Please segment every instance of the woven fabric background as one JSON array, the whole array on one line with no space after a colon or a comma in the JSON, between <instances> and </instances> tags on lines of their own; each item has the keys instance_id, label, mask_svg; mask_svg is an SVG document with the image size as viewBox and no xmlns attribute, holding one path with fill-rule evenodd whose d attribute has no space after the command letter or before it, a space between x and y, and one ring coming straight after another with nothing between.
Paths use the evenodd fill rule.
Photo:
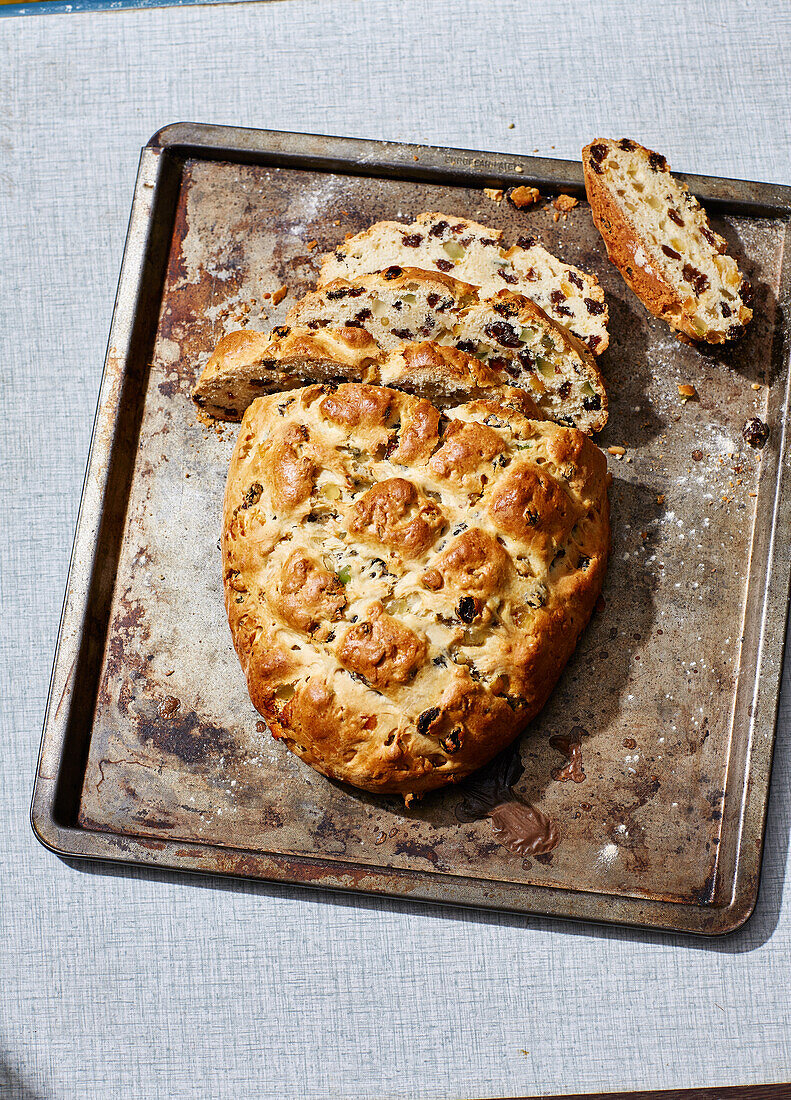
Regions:
<instances>
[{"instance_id":1,"label":"woven fabric background","mask_svg":"<svg viewBox=\"0 0 791 1100\"><path fill-rule=\"evenodd\" d=\"M38 845L29 826L28 809L60 608L140 146L161 126L181 119L573 157L595 134L630 135L665 152L676 169L791 183L791 108L787 76L791 45L791 10L786 2L521 1L369 0L365 3L290 1L0 20L0 262L1 558L0 689L0 1095L6 1100L233 1098L440 1098L791 1080L791 904L787 868L791 802L791 682L786 667L761 896L755 916L741 932L718 942L619 930L108 869L74 870Z\"/></svg>"}]
</instances>

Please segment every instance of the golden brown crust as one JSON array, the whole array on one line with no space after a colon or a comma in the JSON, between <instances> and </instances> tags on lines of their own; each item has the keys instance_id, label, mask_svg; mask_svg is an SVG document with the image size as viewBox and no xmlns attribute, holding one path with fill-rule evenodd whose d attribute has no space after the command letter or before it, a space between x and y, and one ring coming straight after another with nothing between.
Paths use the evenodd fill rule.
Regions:
<instances>
[{"instance_id":1,"label":"golden brown crust","mask_svg":"<svg viewBox=\"0 0 791 1100\"><path fill-rule=\"evenodd\" d=\"M223 558L226 603L231 631L252 699L274 734L309 764L328 775L373 791L415 795L468 775L513 739L543 705L591 612L600 591L609 545L606 462L600 451L576 430L530 419L499 402L473 401L443 416L426 401L381 387L343 385L333 391L317 385L257 400L245 414L229 470L224 509Z\"/></svg>"},{"instance_id":2,"label":"golden brown crust","mask_svg":"<svg viewBox=\"0 0 791 1100\"><path fill-rule=\"evenodd\" d=\"M685 186L671 176L665 157L629 139L597 139L581 151L586 189L593 219L605 243L609 258L647 309L695 342L722 343L739 337L753 315L741 296L746 286L723 238L714 232L705 212ZM631 175L637 177L641 191L631 189Z\"/></svg>"}]
</instances>

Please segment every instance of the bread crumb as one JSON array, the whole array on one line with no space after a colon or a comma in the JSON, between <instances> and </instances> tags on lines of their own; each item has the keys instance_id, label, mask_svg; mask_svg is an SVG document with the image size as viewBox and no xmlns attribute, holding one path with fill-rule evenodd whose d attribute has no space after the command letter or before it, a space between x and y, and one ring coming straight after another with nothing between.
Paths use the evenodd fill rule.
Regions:
<instances>
[{"instance_id":1,"label":"bread crumb","mask_svg":"<svg viewBox=\"0 0 791 1100\"><path fill-rule=\"evenodd\" d=\"M559 212L555 212L553 216L553 222L557 223L560 219L560 215L561 216Z\"/></svg>"},{"instance_id":2,"label":"bread crumb","mask_svg":"<svg viewBox=\"0 0 791 1100\"><path fill-rule=\"evenodd\" d=\"M502 201L504 194L504 190L500 188L484 188L484 194L490 199L498 203Z\"/></svg>"},{"instance_id":3,"label":"bread crumb","mask_svg":"<svg viewBox=\"0 0 791 1100\"><path fill-rule=\"evenodd\" d=\"M762 388L760 384L756 383L752 383L751 388L756 391L760 390Z\"/></svg>"},{"instance_id":4,"label":"bread crumb","mask_svg":"<svg viewBox=\"0 0 791 1100\"><path fill-rule=\"evenodd\" d=\"M562 213L567 213L578 205L578 200L570 195L560 194L553 201L553 207Z\"/></svg>"},{"instance_id":5,"label":"bread crumb","mask_svg":"<svg viewBox=\"0 0 791 1100\"><path fill-rule=\"evenodd\" d=\"M312 240L306 244L306 248L309 250L316 248L318 243L316 239Z\"/></svg>"},{"instance_id":6,"label":"bread crumb","mask_svg":"<svg viewBox=\"0 0 791 1100\"><path fill-rule=\"evenodd\" d=\"M620 458L626 454L626 449L622 446L611 446L607 448L608 453L616 457L616 458Z\"/></svg>"},{"instance_id":7,"label":"bread crumb","mask_svg":"<svg viewBox=\"0 0 791 1100\"><path fill-rule=\"evenodd\" d=\"M678 394L685 400L698 398L698 393L694 385L688 384L678 384Z\"/></svg>"},{"instance_id":8,"label":"bread crumb","mask_svg":"<svg viewBox=\"0 0 791 1100\"><path fill-rule=\"evenodd\" d=\"M277 291L272 294L272 304L277 305L285 298L288 293L288 286L283 284Z\"/></svg>"},{"instance_id":9,"label":"bread crumb","mask_svg":"<svg viewBox=\"0 0 791 1100\"><path fill-rule=\"evenodd\" d=\"M520 186L513 188L508 192L508 199L518 210L534 204L541 198L538 188L522 185Z\"/></svg>"}]
</instances>

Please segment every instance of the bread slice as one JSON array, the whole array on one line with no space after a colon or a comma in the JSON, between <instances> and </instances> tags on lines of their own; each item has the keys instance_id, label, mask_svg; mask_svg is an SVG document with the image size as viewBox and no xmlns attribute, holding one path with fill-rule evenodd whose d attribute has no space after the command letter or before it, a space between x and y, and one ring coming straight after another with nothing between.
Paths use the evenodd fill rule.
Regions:
<instances>
[{"instance_id":1,"label":"bread slice","mask_svg":"<svg viewBox=\"0 0 791 1100\"><path fill-rule=\"evenodd\" d=\"M489 297L504 289L520 293L536 303L556 322L569 330L595 354L603 353L609 342L607 330L608 314L602 289L594 277L560 261L540 245L534 236L521 237L516 245L506 251L501 244L502 232L469 220L440 213L423 213L411 224L383 221L347 240L323 259L318 286L325 286L337 279L356 280L362 275L387 269L392 266L437 271L479 288L479 298Z\"/></svg>"},{"instance_id":2,"label":"bread slice","mask_svg":"<svg viewBox=\"0 0 791 1100\"><path fill-rule=\"evenodd\" d=\"M391 266L386 270L351 280L337 279L297 301L286 316L286 324L305 327L312 330L343 326L365 328L386 352L407 341L433 340L453 326L458 311L477 301L477 288L448 276L416 269Z\"/></svg>"},{"instance_id":3,"label":"bread slice","mask_svg":"<svg viewBox=\"0 0 791 1100\"><path fill-rule=\"evenodd\" d=\"M543 414L528 392L512 387L509 375L489 367L478 358L457 349L427 341L401 344L386 353L363 328L311 329L282 326L269 335L244 329L227 335L219 342L191 395L201 410L217 419L239 421L253 401L265 395L293 389L308 381L334 385L346 381L384 385L425 397L444 407L468 400L488 398L533 419L544 419Z\"/></svg>"},{"instance_id":4,"label":"bread slice","mask_svg":"<svg viewBox=\"0 0 791 1100\"><path fill-rule=\"evenodd\" d=\"M544 705L592 612L601 590L609 548L608 467L603 452L576 430L528 419L487 402L470 401L444 415L428 402L385 387L344 384L336 388L312 386L256 401L245 414L229 467L223 514L223 578L229 626L252 701L276 738L320 773L370 791L400 793L408 800L465 777L509 744Z\"/></svg>"},{"instance_id":5,"label":"bread slice","mask_svg":"<svg viewBox=\"0 0 791 1100\"><path fill-rule=\"evenodd\" d=\"M608 255L628 284L650 312L664 319L676 330L696 341L718 344L738 338L753 315L748 305L749 289L728 250L726 241L711 229L706 213L685 185L674 178L664 157L629 139L597 139L585 147L582 154L586 188L593 218L606 244Z\"/></svg>"}]
</instances>

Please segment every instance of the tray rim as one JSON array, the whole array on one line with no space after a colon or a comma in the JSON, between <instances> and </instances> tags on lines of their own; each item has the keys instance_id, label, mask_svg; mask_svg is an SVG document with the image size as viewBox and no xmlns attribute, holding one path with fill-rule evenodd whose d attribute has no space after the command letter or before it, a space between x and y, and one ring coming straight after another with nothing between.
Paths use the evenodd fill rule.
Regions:
<instances>
[{"instance_id":1,"label":"tray rim","mask_svg":"<svg viewBox=\"0 0 791 1100\"><path fill-rule=\"evenodd\" d=\"M778 544L777 531L791 528L791 437L788 414L791 391L791 370L787 374L778 424L781 435L774 466L762 469L761 482L772 476L775 483L766 564L751 559L747 598L753 590L756 567L763 574L754 683L736 689L750 692L749 725L732 892L722 905L700 905L547 886L510 883L418 870L391 869L298 854L293 856L175 839L138 837L83 828L59 821L56 809L57 789L67 747L68 719L75 695L75 669L88 622L99 532L138 306L165 169L188 158L231 161L458 185L509 185L527 181L584 195L581 162L501 153L183 122L166 126L154 133L141 154L87 462L56 645L30 811L31 826L39 842L60 856L322 888L481 909L718 936L739 929L753 913L757 900L778 711L791 571L791 551ZM789 220L791 216L791 186L677 173L710 209ZM782 331L782 361L788 364L791 338L787 321ZM780 279L787 284L791 266L790 251L784 247ZM744 846L745 834L756 843Z\"/></svg>"}]
</instances>

